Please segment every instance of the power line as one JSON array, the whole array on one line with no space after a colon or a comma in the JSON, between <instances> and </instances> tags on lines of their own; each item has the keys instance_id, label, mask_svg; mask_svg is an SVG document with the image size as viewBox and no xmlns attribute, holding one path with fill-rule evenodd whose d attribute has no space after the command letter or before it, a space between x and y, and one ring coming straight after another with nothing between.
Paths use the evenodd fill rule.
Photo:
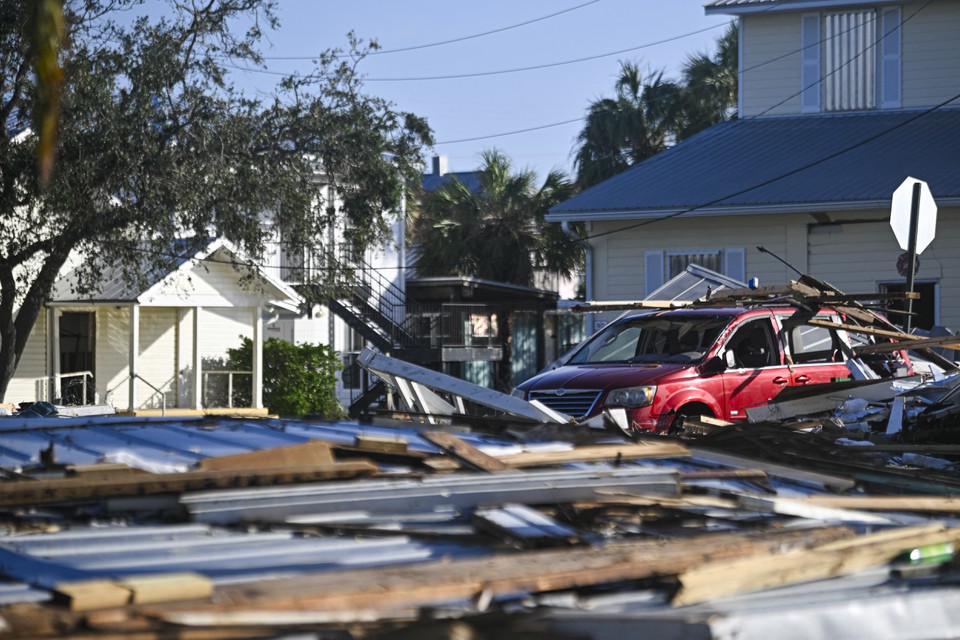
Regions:
<instances>
[{"instance_id":1,"label":"power line","mask_svg":"<svg viewBox=\"0 0 960 640\"><path fill-rule=\"evenodd\" d=\"M615 56L672 42L727 26L732 23L727 22L659 40L616 51L588 56L575 59L529 66L498 70L433 76L381 78L371 77L363 77L364 82L406 82L463 79L507 74L539 70L580 63ZM281 76L285 77L291 74L267 70L225 64L226 67L247 72Z\"/></svg>"},{"instance_id":2,"label":"power line","mask_svg":"<svg viewBox=\"0 0 960 640\"><path fill-rule=\"evenodd\" d=\"M387 50L377 50L369 52L368 55L381 55L412 51L452 44L500 33L542 21L598 3L601 0L591 0L591 1L550 14L522 22L480 33L432 43L411 46ZM292 56L284 57L263 57L264 60L312 60L318 56ZM343 58L351 57L351 54L342 54L336 57Z\"/></svg>"}]
</instances>

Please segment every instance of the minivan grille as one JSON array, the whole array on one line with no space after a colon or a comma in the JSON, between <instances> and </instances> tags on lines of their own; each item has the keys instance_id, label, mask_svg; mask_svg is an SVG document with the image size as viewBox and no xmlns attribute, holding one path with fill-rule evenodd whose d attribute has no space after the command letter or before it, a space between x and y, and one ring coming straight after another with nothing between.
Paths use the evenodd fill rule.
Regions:
<instances>
[{"instance_id":1,"label":"minivan grille","mask_svg":"<svg viewBox=\"0 0 960 640\"><path fill-rule=\"evenodd\" d=\"M538 390L529 392L528 400L537 400L549 408L577 418L587 415L593 408L601 394L601 390L562 390L558 395L558 390Z\"/></svg>"}]
</instances>

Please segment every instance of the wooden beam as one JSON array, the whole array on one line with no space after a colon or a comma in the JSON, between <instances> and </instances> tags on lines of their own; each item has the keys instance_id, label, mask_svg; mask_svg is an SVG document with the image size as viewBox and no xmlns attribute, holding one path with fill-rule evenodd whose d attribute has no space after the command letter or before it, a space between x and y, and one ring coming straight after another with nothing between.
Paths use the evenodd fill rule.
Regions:
<instances>
[{"instance_id":1,"label":"wooden beam","mask_svg":"<svg viewBox=\"0 0 960 640\"><path fill-rule=\"evenodd\" d=\"M916 337L911 334L905 332L858 325L839 323L834 323L826 320L810 319L805 323L812 326L817 326L858 333L863 333L879 337L883 337L893 339L911 339Z\"/></svg>"},{"instance_id":2,"label":"wooden beam","mask_svg":"<svg viewBox=\"0 0 960 640\"><path fill-rule=\"evenodd\" d=\"M848 496L812 495L798 501L834 508L870 511L893 511L955 514L960 512L960 497L947 496L943 497L923 495L899 496Z\"/></svg>"},{"instance_id":3,"label":"wooden beam","mask_svg":"<svg viewBox=\"0 0 960 640\"><path fill-rule=\"evenodd\" d=\"M306 443L202 459L195 467L199 470L204 470L208 471L226 469L267 468L274 468L320 464L334 464L330 443L317 440L313 440Z\"/></svg>"},{"instance_id":4,"label":"wooden beam","mask_svg":"<svg viewBox=\"0 0 960 640\"><path fill-rule=\"evenodd\" d=\"M540 452L534 451L492 456L512 469L532 468L573 463L604 462L615 462L619 460L627 460L661 458L682 458L689 457L690 451L680 443L648 441L636 444L611 444L579 446L569 450ZM435 471L452 471L462 468L458 461L447 457L435 457L425 460L424 464Z\"/></svg>"},{"instance_id":5,"label":"wooden beam","mask_svg":"<svg viewBox=\"0 0 960 640\"><path fill-rule=\"evenodd\" d=\"M850 574L887 563L902 553L914 548L960 540L960 528L945 529L937 524L917 527L905 527L862 536L817 547L776 554L763 554L705 563L680 574L681 589L676 593L672 601L673 605L690 605L739 594Z\"/></svg>"},{"instance_id":6,"label":"wooden beam","mask_svg":"<svg viewBox=\"0 0 960 640\"><path fill-rule=\"evenodd\" d=\"M198 624L213 618L220 623L229 622L231 614L255 617L256 612L291 611L327 612L364 610L385 612L405 607L422 606L478 597L505 597L534 592L590 586L678 573L712 560L763 555L768 557L779 549L806 548L850 537L854 532L844 527L800 531L772 531L757 535L733 534L712 534L672 541L654 540L613 544L595 548L521 552L458 560L445 560L415 565L307 574L282 581L261 581L217 587L213 602L136 608L141 614L181 624Z\"/></svg>"},{"instance_id":7,"label":"wooden beam","mask_svg":"<svg viewBox=\"0 0 960 640\"><path fill-rule=\"evenodd\" d=\"M319 464L272 468L221 469L180 473L121 476L109 478L62 478L0 484L0 506L17 506L92 501L118 497L152 495L212 489L302 483L373 475L379 468L366 460L328 464Z\"/></svg>"},{"instance_id":8,"label":"wooden beam","mask_svg":"<svg viewBox=\"0 0 960 640\"><path fill-rule=\"evenodd\" d=\"M426 431L419 434L425 439L440 447L444 452L457 459L457 461L473 469L491 472L501 472L510 470L509 466L497 458L486 454L467 442L451 433L436 431Z\"/></svg>"}]
</instances>

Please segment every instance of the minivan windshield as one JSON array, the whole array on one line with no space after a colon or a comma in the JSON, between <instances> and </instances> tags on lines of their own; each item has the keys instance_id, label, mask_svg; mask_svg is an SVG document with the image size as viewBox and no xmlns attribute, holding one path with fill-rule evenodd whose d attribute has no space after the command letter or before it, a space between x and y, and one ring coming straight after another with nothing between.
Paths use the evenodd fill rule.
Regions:
<instances>
[{"instance_id":1,"label":"minivan windshield","mask_svg":"<svg viewBox=\"0 0 960 640\"><path fill-rule=\"evenodd\" d=\"M567 364L616 363L690 363L702 360L724 328L731 320L730 316L684 315L673 315L667 316L652 314L647 316L631 318L610 325L589 341L568 360Z\"/></svg>"}]
</instances>

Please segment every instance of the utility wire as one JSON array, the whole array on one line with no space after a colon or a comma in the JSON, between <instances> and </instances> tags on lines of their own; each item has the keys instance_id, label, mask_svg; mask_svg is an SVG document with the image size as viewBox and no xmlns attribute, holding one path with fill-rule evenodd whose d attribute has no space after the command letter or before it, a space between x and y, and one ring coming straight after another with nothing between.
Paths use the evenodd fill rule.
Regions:
<instances>
[{"instance_id":1,"label":"utility wire","mask_svg":"<svg viewBox=\"0 0 960 640\"><path fill-rule=\"evenodd\" d=\"M457 43L500 33L543 21L598 3L601 0L591 0L591 1L550 14L522 22L480 33L427 44L416 45L386 50L378 50L372 51L367 55L382 55L419 50ZM268 60L314 60L318 56L291 56L285 57L281 56L273 57L265 56L261 59ZM350 54L342 54L336 57L343 58L351 57Z\"/></svg>"}]
</instances>

